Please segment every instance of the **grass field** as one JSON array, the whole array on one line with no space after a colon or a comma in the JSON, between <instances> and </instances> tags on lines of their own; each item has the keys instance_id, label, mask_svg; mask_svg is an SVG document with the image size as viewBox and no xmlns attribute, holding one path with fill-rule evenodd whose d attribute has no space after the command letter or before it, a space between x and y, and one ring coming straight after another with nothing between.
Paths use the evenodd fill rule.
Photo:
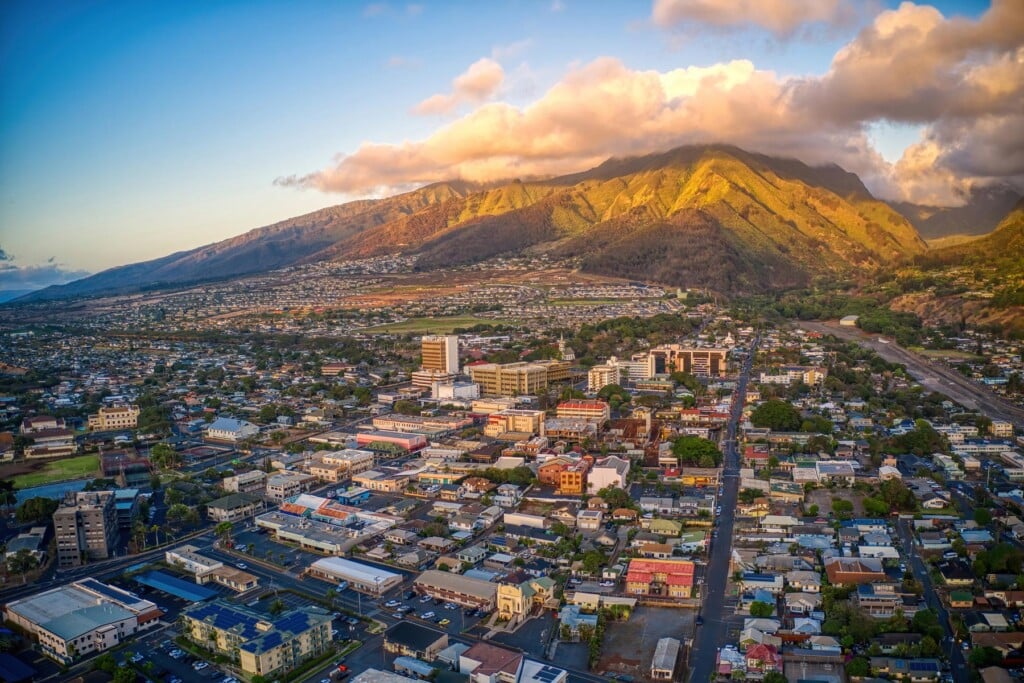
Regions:
<instances>
[{"instance_id":1,"label":"grass field","mask_svg":"<svg viewBox=\"0 0 1024 683\"><path fill-rule=\"evenodd\" d=\"M928 358L949 358L963 360L983 360L983 358L971 353L957 350L926 349L919 347L912 347L908 349Z\"/></svg>"},{"instance_id":2,"label":"grass field","mask_svg":"<svg viewBox=\"0 0 1024 683\"><path fill-rule=\"evenodd\" d=\"M451 333L453 329L458 328L471 327L478 324L496 324L503 321L481 318L466 315L436 318L413 318L400 322L368 328L362 331L372 333L413 333L444 334Z\"/></svg>"},{"instance_id":3,"label":"grass field","mask_svg":"<svg viewBox=\"0 0 1024 683\"><path fill-rule=\"evenodd\" d=\"M58 481L81 478L98 474L99 468L99 455L84 455L76 457L59 460L47 463L36 471L15 476L13 480L16 489L29 488Z\"/></svg>"},{"instance_id":4,"label":"grass field","mask_svg":"<svg viewBox=\"0 0 1024 683\"><path fill-rule=\"evenodd\" d=\"M610 305L628 303L629 300L623 299L552 299L548 301L548 305L559 306L578 306L601 305Z\"/></svg>"}]
</instances>

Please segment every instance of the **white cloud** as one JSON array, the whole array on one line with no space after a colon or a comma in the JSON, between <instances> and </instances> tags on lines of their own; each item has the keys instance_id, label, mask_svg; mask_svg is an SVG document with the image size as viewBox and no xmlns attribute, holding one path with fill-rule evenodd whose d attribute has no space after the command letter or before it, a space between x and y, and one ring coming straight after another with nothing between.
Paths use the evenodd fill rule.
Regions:
<instances>
[{"instance_id":1,"label":"white cloud","mask_svg":"<svg viewBox=\"0 0 1024 683\"><path fill-rule=\"evenodd\" d=\"M850 0L655 0L652 9L652 20L658 26L665 28L684 26L699 26L720 29L737 29L755 26L765 29L780 37L791 35L799 28L809 24L844 25L851 23L858 16L858 10Z\"/></svg>"},{"instance_id":2,"label":"white cloud","mask_svg":"<svg viewBox=\"0 0 1024 683\"><path fill-rule=\"evenodd\" d=\"M27 290L40 289L55 284L62 284L88 276L90 273L86 271L67 269L65 265L56 262L55 257L51 257L45 264L26 266L18 266L13 263L14 257L0 248L0 291L9 290Z\"/></svg>"},{"instance_id":3,"label":"white cloud","mask_svg":"<svg viewBox=\"0 0 1024 683\"><path fill-rule=\"evenodd\" d=\"M451 93L436 94L419 103L414 109L415 114L446 114L466 103L476 104L486 101L496 93L504 81L505 75L502 66L491 58L482 58L471 65L468 69L453 80Z\"/></svg>"}]
</instances>

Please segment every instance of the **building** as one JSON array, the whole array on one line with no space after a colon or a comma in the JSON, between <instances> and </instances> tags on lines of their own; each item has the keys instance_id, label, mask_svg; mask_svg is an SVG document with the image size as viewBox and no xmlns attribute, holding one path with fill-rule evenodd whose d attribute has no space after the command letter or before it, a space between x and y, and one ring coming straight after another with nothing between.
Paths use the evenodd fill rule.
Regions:
<instances>
[{"instance_id":1,"label":"building","mask_svg":"<svg viewBox=\"0 0 1024 683\"><path fill-rule=\"evenodd\" d=\"M222 486L226 492L241 493L261 493L265 490L267 477L266 473L261 470L251 470L251 471L224 478L222 481Z\"/></svg>"},{"instance_id":2,"label":"building","mask_svg":"<svg viewBox=\"0 0 1024 683\"><path fill-rule=\"evenodd\" d=\"M543 433L545 418L545 411L538 410L516 409L507 409L488 415L484 431L485 436L494 438L506 433L519 433L535 435Z\"/></svg>"},{"instance_id":3,"label":"building","mask_svg":"<svg viewBox=\"0 0 1024 683\"><path fill-rule=\"evenodd\" d=\"M140 493L138 489L132 488L123 488L115 490L115 509L118 527L122 529L126 529L131 528L133 521L139 513L139 503Z\"/></svg>"},{"instance_id":4,"label":"building","mask_svg":"<svg viewBox=\"0 0 1024 683\"><path fill-rule=\"evenodd\" d=\"M165 561L170 565L178 567L193 574L196 583L202 585L212 582L225 586L239 593L243 593L258 587L259 583L258 577L236 568L225 566L222 562L207 557L200 554L195 546L188 545L175 549L165 551Z\"/></svg>"},{"instance_id":5,"label":"building","mask_svg":"<svg viewBox=\"0 0 1024 683\"><path fill-rule=\"evenodd\" d=\"M115 647L133 635L157 625L162 614L155 604L127 591L88 578L8 603L5 609L5 619L10 621L38 639L40 648L45 654L65 664L69 664L79 657Z\"/></svg>"},{"instance_id":6,"label":"building","mask_svg":"<svg viewBox=\"0 0 1024 683\"><path fill-rule=\"evenodd\" d=\"M500 618L510 621L517 621L525 619L535 607L557 607L559 601L554 598L555 583L551 578L546 577L532 578L520 583L499 583L497 587L496 600L497 610Z\"/></svg>"},{"instance_id":7,"label":"building","mask_svg":"<svg viewBox=\"0 0 1024 683\"><path fill-rule=\"evenodd\" d=\"M559 475L558 494L581 495L587 490L587 478L592 462L591 458L588 456L579 459L560 472Z\"/></svg>"},{"instance_id":8,"label":"building","mask_svg":"<svg viewBox=\"0 0 1024 683\"><path fill-rule=\"evenodd\" d=\"M366 446L372 448L376 446L394 446L409 452L419 450L426 447L429 443L425 435L418 434L377 430L378 431L361 432L356 435L356 442L358 446Z\"/></svg>"},{"instance_id":9,"label":"building","mask_svg":"<svg viewBox=\"0 0 1024 683\"><path fill-rule=\"evenodd\" d=\"M458 351L458 335L432 335L422 337L421 344L421 369L426 370L431 370L443 373L457 374L459 370Z\"/></svg>"},{"instance_id":10,"label":"building","mask_svg":"<svg viewBox=\"0 0 1024 683\"><path fill-rule=\"evenodd\" d=\"M590 400L571 400L558 403L556 410L556 416L560 418L579 418L596 421L602 423L610 419L610 406L606 401Z\"/></svg>"},{"instance_id":11,"label":"building","mask_svg":"<svg viewBox=\"0 0 1024 683\"><path fill-rule=\"evenodd\" d=\"M459 672L468 676L469 683L518 683L524 663L524 655L519 652L499 647L483 641L475 643L459 656Z\"/></svg>"},{"instance_id":12,"label":"building","mask_svg":"<svg viewBox=\"0 0 1024 683\"><path fill-rule=\"evenodd\" d=\"M860 584L886 582L888 578L884 571L882 560L874 558L852 557L832 557L824 559L824 567L830 583L834 585L856 585Z\"/></svg>"},{"instance_id":13,"label":"building","mask_svg":"<svg viewBox=\"0 0 1024 683\"><path fill-rule=\"evenodd\" d=\"M279 503L287 499L309 490L316 482L316 477L312 475L294 472L281 472L269 476L266 481L266 488L265 493L268 498Z\"/></svg>"},{"instance_id":14,"label":"building","mask_svg":"<svg viewBox=\"0 0 1024 683\"><path fill-rule=\"evenodd\" d=\"M629 461L613 455L597 461L589 472L588 479L588 493L595 493L607 487L626 489L630 465Z\"/></svg>"},{"instance_id":15,"label":"building","mask_svg":"<svg viewBox=\"0 0 1024 683\"><path fill-rule=\"evenodd\" d=\"M266 503L261 497L246 493L234 493L210 502L207 506L207 517L211 520L217 522L233 522L254 517L264 511L266 507Z\"/></svg>"},{"instance_id":16,"label":"building","mask_svg":"<svg viewBox=\"0 0 1024 683\"><path fill-rule=\"evenodd\" d=\"M648 368L647 377L683 372L702 377L722 377L726 375L728 349L682 347L677 344L654 347L648 354Z\"/></svg>"},{"instance_id":17,"label":"building","mask_svg":"<svg viewBox=\"0 0 1024 683\"><path fill-rule=\"evenodd\" d=\"M421 573L414 583L417 592L470 608L481 608L488 611L494 609L497 590L496 584L483 580L436 570L428 570Z\"/></svg>"},{"instance_id":18,"label":"building","mask_svg":"<svg viewBox=\"0 0 1024 683\"><path fill-rule=\"evenodd\" d=\"M480 397L480 389L478 385L470 382L457 382L453 381L444 383L436 381L431 384L431 397L441 402L450 401L471 401Z\"/></svg>"},{"instance_id":19,"label":"building","mask_svg":"<svg viewBox=\"0 0 1024 683\"><path fill-rule=\"evenodd\" d=\"M134 429L137 425L140 408L135 405L124 405L120 406L102 406L97 413L88 416L88 428L92 431L106 431L122 429Z\"/></svg>"},{"instance_id":20,"label":"building","mask_svg":"<svg viewBox=\"0 0 1024 683\"><path fill-rule=\"evenodd\" d=\"M259 432L259 428L255 424L242 420L238 420L230 418L221 417L209 424L206 430L206 438L216 441L222 441L234 443L256 436Z\"/></svg>"},{"instance_id":21,"label":"building","mask_svg":"<svg viewBox=\"0 0 1024 683\"><path fill-rule=\"evenodd\" d=\"M401 584L403 579L402 575L384 570L378 567L338 557L330 557L318 560L312 563L307 571L309 575L337 584L347 582L349 587L360 592L378 596Z\"/></svg>"},{"instance_id":22,"label":"building","mask_svg":"<svg viewBox=\"0 0 1024 683\"><path fill-rule=\"evenodd\" d=\"M88 561L106 559L112 555L118 536L118 524L114 493L109 491L66 493L61 505L53 515L58 563L61 568L77 567Z\"/></svg>"},{"instance_id":23,"label":"building","mask_svg":"<svg viewBox=\"0 0 1024 683\"><path fill-rule=\"evenodd\" d=\"M694 579L694 563L686 560L635 559L630 561L626 577L626 592L635 595L661 596L675 598L691 598Z\"/></svg>"},{"instance_id":24,"label":"building","mask_svg":"<svg viewBox=\"0 0 1024 683\"><path fill-rule=\"evenodd\" d=\"M182 634L205 649L211 650L237 663L242 671L251 676L269 676L290 671L307 659L320 655L332 647L331 632L332 614L321 608L309 606L287 611L275 617L265 615L243 606L221 600L190 605L181 612Z\"/></svg>"},{"instance_id":25,"label":"building","mask_svg":"<svg viewBox=\"0 0 1024 683\"><path fill-rule=\"evenodd\" d=\"M545 461L537 467L538 479L541 484L552 486L559 486L561 473L573 463L573 460L565 456L556 456Z\"/></svg>"},{"instance_id":26,"label":"building","mask_svg":"<svg viewBox=\"0 0 1024 683\"><path fill-rule=\"evenodd\" d=\"M350 476L367 471L373 468L376 456L373 452L367 450L351 449L344 449L339 451L323 452L319 454L325 464L338 465L342 466L347 475Z\"/></svg>"},{"instance_id":27,"label":"building","mask_svg":"<svg viewBox=\"0 0 1024 683\"><path fill-rule=\"evenodd\" d=\"M1014 428L1012 423L1004 420L993 420L990 429L991 433L994 438L1012 438L1014 435Z\"/></svg>"},{"instance_id":28,"label":"building","mask_svg":"<svg viewBox=\"0 0 1024 683\"><path fill-rule=\"evenodd\" d=\"M385 631L384 642L384 650L390 653L419 659L425 661L433 661L441 651L448 647L448 637L447 633L430 628L408 621L401 621Z\"/></svg>"},{"instance_id":29,"label":"building","mask_svg":"<svg viewBox=\"0 0 1024 683\"><path fill-rule=\"evenodd\" d=\"M667 637L659 639L652 660L650 671L650 677L655 680L672 680L674 676L678 660L681 643L676 639Z\"/></svg>"},{"instance_id":30,"label":"building","mask_svg":"<svg viewBox=\"0 0 1024 683\"><path fill-rule=\"evenodd\" d=\"M549 382L548 367L540 363L517 362L506 364L484 363L466 366L472 381L480 386L483 395L504 396L532 395L546 389Z\"/></svg>"},{"instance_id":31,"label":"building","mask_svg":"<svg viewBox=\"0 0 1024 683\"><path fill-rule=\"evenodd\" d=\"M605 365L593 366L588 373L588 391L592 393L597 393L607 385L618 384L621 380L621 376L622 370L616 357L612 357L607 360Z\"/></svg>"}]
</instances>

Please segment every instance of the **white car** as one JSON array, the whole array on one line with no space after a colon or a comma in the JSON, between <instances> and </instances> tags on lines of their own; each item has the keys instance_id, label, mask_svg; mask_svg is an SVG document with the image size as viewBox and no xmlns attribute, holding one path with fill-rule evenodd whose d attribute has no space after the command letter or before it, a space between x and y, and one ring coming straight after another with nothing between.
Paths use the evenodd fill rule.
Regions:
<instances>
[{"instance_id":1,"label":"white car","mask_svg":"<svg viewBox=\"0 0 1024 683\"><path fill-rule=\"evenodd\" d=\"M432 610L421 615L420 618L424 620L428 620L432 619L436 616L434 612Z\"/></svg>"},{"instance_id":2,"label":"white car","mask_svg":"<svg viewBox=\"0 0 1024 683\"><path fill-rule=\"evenodd\" d=\"M247 565L243 562L240 562L236 564L237 569L243 569L241 570L247 569Z\"/></svg>"},{"instance_id":3,"label":"white car","mask_svg":"<svg viewBox=\"0 0 1024 683\"><path fill-rule=\"evenodd\" d=\"M192 666L196 671L200 671L208 667L210 665L204 661L198 661Z\"/></svg>"},{"instance_id":4,"label":"white car","mask_svg":"<svg viewBox=\"0 0 1024 683\"><path fill-rule=\"evenodd\" d=\"M599 586L604 587L613 587L615 586L615 582L610 580L600 581Z\"/></svg>"},{"instance_id":5,"label":"white car","mask_svg":"<svg viewBox=\"0 0 1024 683\"><path fill-rule=\"evenodd\" d=\"M392 608L397 607L400 603L396 600L390 600L385 603L385 607Z\"/></svg>"}]
</instances>

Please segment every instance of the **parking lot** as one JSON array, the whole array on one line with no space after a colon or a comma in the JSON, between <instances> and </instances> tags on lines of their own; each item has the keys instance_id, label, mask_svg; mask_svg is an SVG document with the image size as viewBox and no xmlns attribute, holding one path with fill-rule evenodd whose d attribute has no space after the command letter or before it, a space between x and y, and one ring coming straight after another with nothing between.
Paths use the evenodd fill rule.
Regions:
<instances>
[{"instance_id":1,"label":"parking lot","mask_svg":"<svg viewBox=\"0 0 1024 683\"><path fill-rule=\"evenodd\" d=\"M639 606L633 612L628 621L620 622L607 622L602 648L603 653L595 670L631 675L639 677L644 675L644 666L649 665L659 638L668 637L684 640L693 633L695 614L693 610L675 608Z\"/></svg>"},{"instance_id":2,"label":"parking lot","mask_svg":"<svg viewBox=\"0 0 1024 683\"><path fill-rule=\"evenodd\" d=\"M221 681L232 675L215 665L208 663L204 666L200 664L201 660L179 648L173 641L173 636L177 633L176 629L168 628L147 635L138 642L125 650L125 659L131 661L132 656L136 654L135 666L154 679L170 683L192 681ZM147 666L147 662L152 662L152 667Z\"/></svg>"}]
</instances>

